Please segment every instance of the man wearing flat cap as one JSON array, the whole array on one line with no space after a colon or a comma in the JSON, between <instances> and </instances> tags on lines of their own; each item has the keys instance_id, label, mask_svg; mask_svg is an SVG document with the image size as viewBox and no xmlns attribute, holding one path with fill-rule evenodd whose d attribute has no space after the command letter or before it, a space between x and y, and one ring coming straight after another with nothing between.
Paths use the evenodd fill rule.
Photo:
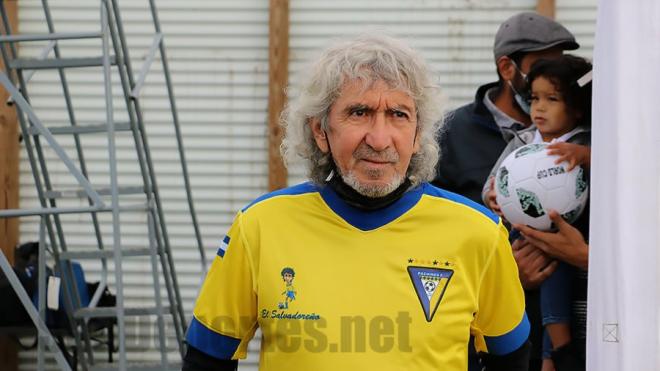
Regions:
<instances>
[{"instance_id":1,"label":"man wearing flat cap","mask_svg":"<svg viewBox=\"0 0 660 371\"><path fill-rule=\"evenodd\" d=\"M525 77L533 63L540 59L556 58L566 50L573 50L579 47L573 35L562 25L535 12L522 12L507 19L500 26L495 36L493 52L499 80L479 87L473 102L463 106L448 114L446 125L439 141L441 156L433 184L469 198L476 202L482 203L482 190L489 173L508 142L520 131L532 130L525 85ZM530 370L538 370L540 362L541 328L538 317L538 293L535 288L552 273L553 265L549 265L550 261L541 251L519 240L513 243L514 252L523 285L526 289L528 313L533 326L530 338L534 347L532 352L533 364Z\"/></svg>"}]
</instances>

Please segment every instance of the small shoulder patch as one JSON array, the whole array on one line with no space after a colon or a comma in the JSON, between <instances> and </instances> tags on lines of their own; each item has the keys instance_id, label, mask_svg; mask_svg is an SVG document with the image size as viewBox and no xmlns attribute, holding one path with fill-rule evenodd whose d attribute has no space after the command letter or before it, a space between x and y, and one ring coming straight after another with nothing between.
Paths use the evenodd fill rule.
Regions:
<instances>
[{"instance_id":1,"label":"small shoulder patch","mask_svg":"<svg viewBox=\"0 0 660 371\"><path fill-rule=\"evenodd\" d=\"M230 239L230 238L227 234L223 239L217 251L217 255L222 258L223 258L226 252L229 245Z\"/></svg>"}]
</instances>

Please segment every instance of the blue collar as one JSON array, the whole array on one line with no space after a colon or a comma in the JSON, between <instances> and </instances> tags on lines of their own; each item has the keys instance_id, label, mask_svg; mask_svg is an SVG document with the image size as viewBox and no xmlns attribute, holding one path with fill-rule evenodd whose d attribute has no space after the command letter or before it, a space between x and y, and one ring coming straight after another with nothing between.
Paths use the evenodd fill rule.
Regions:
<instances>
[{"instance_id":1,"label":"blue collar","mask_svg":"<svg viewBox=\"0 0 660 371\"><path fill-rule=\"evenodd\" d=\"M320 191L320 195L328 206L341 218L351 225L363 231L370 231L386 225L399 217L416 205L424 192L426 184L422 184L404 193L402 197L390 205L382 209L370 211L364 211L349 205L341 199L335 191L331 187L327 186L322 187Z\"/></svg>"}]
</instances>

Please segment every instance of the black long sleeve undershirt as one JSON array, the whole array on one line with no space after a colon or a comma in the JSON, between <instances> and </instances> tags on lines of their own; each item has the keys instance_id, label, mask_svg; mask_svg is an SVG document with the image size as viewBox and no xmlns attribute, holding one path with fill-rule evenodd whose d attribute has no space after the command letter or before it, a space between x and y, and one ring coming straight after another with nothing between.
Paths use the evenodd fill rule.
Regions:
<instances>
[{"instance_id":1,"label":"black long sleeve undershirt","mask_svg":"<svg viewBox=\"0 0 660 371\"><path fill-rule=\"evenodd\" d=\"M223 360L215 358L204 353L189 345L188 345L186 354L184 355L182 371L236 371L237 369L238 361L234 360Z\"/></svg>"},{"instance_id":2,"label":"black long sleeve undershirt","mask_svg":"<svg viewBox=\"0 0 660 371\"><path fill-rule=\"evenodd\" d=\"M481 362L484 367L484 371L528 371L529 367L529 360L531 347L531 343L527 341L518 349L506 355L492 355L484 353L480 354Z\"/></svg>"}]
</instances>

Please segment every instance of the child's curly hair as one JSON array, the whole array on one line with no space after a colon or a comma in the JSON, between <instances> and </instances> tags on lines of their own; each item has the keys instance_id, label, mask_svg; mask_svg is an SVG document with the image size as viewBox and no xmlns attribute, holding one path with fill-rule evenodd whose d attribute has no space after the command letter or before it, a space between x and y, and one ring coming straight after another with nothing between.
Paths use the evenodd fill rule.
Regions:
<instances>
[{"instance_id":1,"label":"child's curly hair","mask_svg":"<svg viewBox=\"0 0 660 371\"><path fill-rule=\"evenodd\" d=\"M578 83L579 79L592 69L592 64L586 59L574 55L566 54L559 58L550 60L542 59L535 62L532 66L527 78L527 88L531 92L531 85L534 80L540 77L544 77L550 81L561 94L567 107L574 112L579 112L581 115L579 123L584 126L591 127L591 106L592 84L590 82L581 87Z\"/></svg>"}]
</instances>

